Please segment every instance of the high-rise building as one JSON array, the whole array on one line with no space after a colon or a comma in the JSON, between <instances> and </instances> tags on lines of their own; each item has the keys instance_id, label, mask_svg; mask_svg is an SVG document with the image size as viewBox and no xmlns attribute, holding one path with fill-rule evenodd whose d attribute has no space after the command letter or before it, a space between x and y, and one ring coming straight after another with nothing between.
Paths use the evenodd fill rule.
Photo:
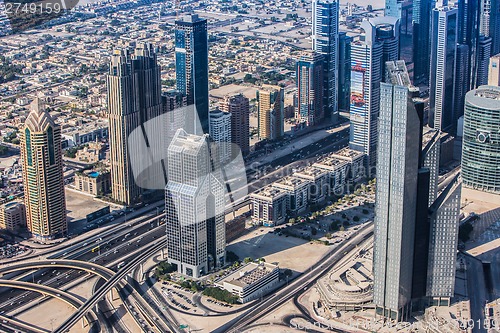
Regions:
<instances>
[{"instance_id":1,"label":"high-rise building","mask_svg":"<svg viewBox=\"0 0 500 333\"><path fill-rule=\"evenodd\" d=\"M429 59L430 51L430 25L431 5L431 1L425 0L413 0L413 56L412 56L414 64L414 83L416 84L427 83L429 79L430 57Z\"/></svg>"},{"instance_id":2,"label":"high-rise building","mask_svg":"<svg viewBox=\"0 0 500 333\"><path fill-rule=\"evenodd\" d=\"M323 86L324 82L323 78L324 72L323 68L324 64L323 56L311 50L309 50L302 53L296 64L296 80L298 88L297 97L297 107L295 113L295 119L299 122L303 122L308 126L316 125L322 122L324 117L323 101L323 95L324 91Z\"/></svg>"},{"instance_id":3,"label":"high-rise building","mask_svg":"<svg viewBox=\"0 0 500 333\"><path fill-rule=\"evenodd\" d=\"M482 86L467 93L465 102L464 125L462 155L462 170L463 186L482 191L500 194L500 147L498 143L498 133L500 133L500 87L496 86Z\"/></svg>"},{"instance_id":4,"label":"high-rise building","mask_svg":"<svg viewBox=\"0 0 500 333\"><path fill-rule=\"evenodd\" d=\"M348 112L350 107L350 103L351 69L351 44L352 38L345 33L347 32L339 32L339 77L338 106L340 111Z\"/></svg>"},{"instance_id":5,"label":"high-rise building","mask_svg":"<svg viewBox=\"0 0 500 333\"><path fill-rule=\"evenodd\" d=\"M208 134L201 136L186 133L183 129L179 129L173 139L168 149L168 181L165 192L166 230L167 236L168 262L176 265L178 273L197 278L208 273L212 269L222 267L225 262L225 195L224 184L221 180L220 173L212 168L212 160Z\"/></svg>"},{"instance_id":6,"label":"high-rise building","mask_svg":"<svg viewBox=\"0 0 500 333\"><path fill-rule=\"evenodd\" d=\"M500 0L480 0L480 34L486 37L492 37L491 54L496 54L500 53Z\"/></svg>"},{"instance_id":7,"label":"high-rise building","mask_svg":"<svg viewBox=\"0 0 500 333\"><path fill-rule=\"evenodd\" d=\"M488 76L488 85L493 86L500 86L500 54L493 56L490 58Z\"/></svg>"},{"instance_id":8,"label":"high-rise building","mask_svg":"<svg viewBox=\"0 0 500 333\"><path fill-rule=\"evenodd\" d=\"M244 156L249 153L249 99L240 93L236 95L228 96L224 97L224 101L220 104L221 110L231 114L231 142L235 145L234 149L239 148Z\"/></svg>"},{"instance_id":9,"label":"high-rise building","mask_svg":"<svg viewBox=\"0 0 500 333\"><path fill-rule=\"evenodd\" d=\"M455 125L454 121L455 104L454 106L455 73L457 55L458 13L458 9L445 6L433 9L432 13L431 36L431 50L430 54L431 58L430 73L430 98L429 102L430 112L430 123L433 128L447 131L453 129Z\"/></svg>"},{"instance_id":10,"label":"high-rise building","mask_svg":"<svg viewBox=\"0 0 500 333\"><path fill-rule=\"evenodd\" d=\"M177 90L186 95L187 99L187 105L195 105L197 114L187 117L192 120L192 123L186 124L186 129L189 133L202 134L209 134L209 89L208 66L208 47L207 20L199 17L194 14L175 21L175 48L176 70L176 80Z\"/></svg>"},{"instance_id":11,"label":"high-rise building","mask_svg":"<svg viewBox=\"0 0 500 333\"><path fill-rule=\"evenodd\" d=\"M257 91L258 111L258 134L260 139L274 140L280 138L284 135L284 92L283 88L276 86L265 85Z\"/></svg>"},{"instance_id":12,"label":"high-rise building","mask_svg":"<svg viewBox=\"0 0 500 333\"><path fill-rule=\"evenodd\" d=\"M466 59L467 63L467 71L464 67L461 71L466 71L468 80L465 89L466 91L470 90L470 87L474 87L477 73L477 56L479 41L479 8L478 0L458 0L458 32L457 43L467 46L469 54Z\"/></svg>"},{"instance_id":13,"label":"high-rise building","mask_svg":"<svg viewBox=\"0 0 500 333\"><path fill-rule=\"evenodd\" d=\"M430 229L429 249L427 279L427 288L426 295L430 300L430 304L434 306L449 306L451 299L454 295L456 265L458 238L458 233L461 195L461 184L460 177L458 174L453 180L440 194L436 200L429 209Z\"/></svg>"},{"instance_id":14,"label":"high-rise building","mask_svg":"<svg viewBox=\"0 0 500 333\"><path fill-rule=\"evenodd\" d=\"M27 225L26 222L26 210L25 206L22 202L18 201L11 201L0 206L0 229L12 231L18 231L21 229L25 229Z\"/></svg>"},{"instance_id":15,"label":"high-rise building","mask_svg":"<svg viewBox=\"0 0 500 333\"><path fill-rule=\"evenodd\" d=\"M231 139L231 114L227 112L221 111L220 109L216 109L209 112L210 137L217 145L217 150L220 157L220 163L223 164L229 162L231 159L232 150Z\"/></svg>"},{"instance_id":16,"label":"high-rise building","mask_svg":"<svg viewBox=\"0 0 500 333\"><path fill-rule=\"evenodd\" d=\"M458 44L456 48L455 70L454 79L454 89L453 91L454 95L453 99L454 103L454 109L452 113L452 122L453 126L456 126L458 120L463 114L463 110L465 95L469 89L470 85L470 74L469 69L471 64L469 60L471 54L470 54L468 45L464 44Z\"/></svg>"},{"instance_id":17,"label":"high-rise building","mask_svg":"<svg viewBox=\"0 0 500 333\"><path fill-rule=\"evenodd\" d=\"M471 87L478 87L482 85L488 85L488 75L489 61L491 57L491 51L492 41L491 37L479 36L479 42L477 54L477 64L476 77L475 84Z\"/></svg>"},{"instance_id":18,"label":"high-rise building","mask_svg":"<svg viewBox=\"0 0 500 333\"><path fill-rule=\"evenodd\" d=\"M24 191L24 200L26 208L26 219L28 229L36 239L47 240L66 235L68 228L66 216L66 209L62 160L61 129L47 111L43 102L37 98L31 105L31 110L20 133L20 146Z\"/></svg>"},{"instance_id":19,"label":"high-rise building","mask_svg":"<svg viewBox=\"0 0 500 333\"><path fill-rule=\"evenodd\" d=\"M394 64L394 68L389 68L388 73L389 82L380 84L381 95L379 123L379 134L377 166L377 181L375 215L374 272L374 300L377 314L398 321L407 318L410 307L413 266L413 252L415 227L416 205L415 195L417 192L420 146L419 142L421 119L411 99L413 94L410 80L403 61Z\"/></svg>"},{"instance_id":20,"label":"high-rise building","mask_svg":"<svg viewBox=\"0 0 500 333\"><path fill-rule=\"evenodd\" d=\"M331 118L333 122L338 122L338 110L339 68L339 1L335 0L314 0L312 6L312 42L313 50L324 56L324 76L323 74L324 81L323 86L324 90L323 97L324 117Z\"/></svg>"},{"instance_id":21,"label":"high-rise building","mask_svg":"<svg viewBox=\"0 0 500 333\"><path fill-rule=\"evenodd\" d=\"M360 24L365 33L358 40L351 42L351 76L350 127L350 148L368 154L368 165L375 165L377 140L378 134L377 129L378 117L380 106L380 82L384 80L385 61L394 61L399 59L398 44L399 28L398 19L390 17L382 17L365 20Z\"/></svg>"},{"instance_id":22,"label":"high-rise building","mask_svg":"<svg viewBox=\"0 0 500 333\"><path fill-rule=\"evenodd\" d=\"M147 169L148 171L139 175L133 173L131 158L141 156L142 147L138 144L132 144L128 142L130 134L137 128L144 125L144 123L161 115L163 111L161 92L161 69L157 63L156 54L151 44L145 44L136 48L133 55L127 50L115 51L111 59L109 73L107 77L107 97L109 129L112 198L119 202L129 205L137 201L143 192L143 188L156 188L147 182L152 181L157 181L158 177L164 178L163 171L159 166ZM161 129L157 127L156 132L161 134ZM160 121L156 126L161 126Z\"/></svg>"},{"instance_id":23,"label":"high-rise building","mask_svg":"<svg viewBox=\"0 0 500 333\"><path fill-rule=\"evenodd\" d=\"M426 126L423 130L422 151L423 166L429 169L429 194L428 207L430 207L437 197L438 184L439 172L439 162L441 146L440 137L441 132L433 129Z\"/></svg>"},{"instance_id":24,"label":"high-rise building","mask_svg":"<svg viewBox=\"0 0 500 333\"><path fill-rule=\"evenodd\" d=\"M385 5L384 16L389 16L399 18L401 18L403 0L385 0Z\"/></svg>"}]
</instances>

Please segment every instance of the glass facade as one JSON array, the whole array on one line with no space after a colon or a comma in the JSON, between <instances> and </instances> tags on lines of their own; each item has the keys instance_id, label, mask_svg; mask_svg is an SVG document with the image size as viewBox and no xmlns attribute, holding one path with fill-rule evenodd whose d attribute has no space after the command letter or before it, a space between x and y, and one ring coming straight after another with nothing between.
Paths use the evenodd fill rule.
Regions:
<instances>
[{"instance_id":1,"label":"glass facade","mask_svg":"<svg viewBox=\"0 0 500 333\"><path fill-rule=\"evenodd\" d=\"M463 184L467 187L483 191L500 194L500 101L500 88L492 86L482 86L475 90L468 92L466 96L464 120L463 146L462 159L462 170Z\"/></svg>"},{"instance_id":2,"label":"glass facade","mask_svg":"<svg viewBox=\"0 0 500 333\"><path fill-rule=\"evenodd\" d=\"M339 87L338 76L339 72L338 68L339 64L339 2L335 0L314 0L313 5L312 32L313 50L324 56L324 67L323 100L324 114L326 118L330 118L336 122L338 118L338 91Z\"/></svg>"},{"instance_id":3,"label":"glass facade","mask_svg":"<svg viewBox=\"0 0 500 333\"><path fill-rule=\"evenodd\" d=\"M200 135L209 133L209 96L208 59L208 47L207 20L200 18L196 15L192 15L175 22L175 46L176 68L176 83L177 89L185 95L187 99L187 105L195 105L201 129L198 123L195 119L193 128L185 128L191 133Z\"/></svg>"}]
</instances>

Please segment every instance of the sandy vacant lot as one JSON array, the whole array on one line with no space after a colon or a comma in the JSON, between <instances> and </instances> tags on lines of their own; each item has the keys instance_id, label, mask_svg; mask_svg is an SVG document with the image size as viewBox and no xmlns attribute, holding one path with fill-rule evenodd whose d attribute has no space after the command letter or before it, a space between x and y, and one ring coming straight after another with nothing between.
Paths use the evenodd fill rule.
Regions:
<instances>
[{"instance_id":1,"label":"sandy vacant lot","mask_svg":"<svg viewBox=\"0 0 500 333\"><path fill-rule=\"evenodd\" d=\"M263 258L270 263L278 263L281 268L288 268L297 272L303 272L320 259L324 254L330 250L330 247L320 244L307 242L305 240L293 237L278 236L273 233L268 233L272 228L259 228L252 231L236 240L228 245L227 250L235 252L241 259L248 257L255 258Z\"/></svg>"}]
</instances>

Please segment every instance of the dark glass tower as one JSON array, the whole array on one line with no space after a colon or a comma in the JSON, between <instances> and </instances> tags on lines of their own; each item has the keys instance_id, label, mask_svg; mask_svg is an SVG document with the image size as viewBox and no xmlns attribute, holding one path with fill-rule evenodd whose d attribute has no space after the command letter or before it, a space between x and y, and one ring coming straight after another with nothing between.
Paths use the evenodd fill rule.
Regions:
<instances>
[{"instance_id":1,"label":"dark glass tower","mask_svg":"<svg viewBox=\"0 0 500 333\"><path fill-rule=\"evenodd\" d=\"M350 74L351 70L351 44L352 38L348 36L345 32L340 32L339 35L339 88L338 97L339 99L338 104L339 110L345 111L349 111L350 107L350 92L351 78Z\"/></svg>"},{"instance_id":2,"label":"dark glass tower","mask_svg":"<svg viewBox=\"0 0 500 333\"><path fill-rule=\"evenodd\" d=\"M198 118L194 117L190 117L191 126L186 123L186 129L189 133L198 134L209 133L209 98L208 59L208 49L207 20L199 17L193 14L175 22L175 44L176 66L176 80L177 90L186 95L187 101L187 105L195 105Z\"/></svg>"},{"instance_id":3,"label":"dark glass tower","mask_svg":"<svg viewBox=\"0 0 500 333\"><path fill-rule=\"evenodd\" d=\"M428 82L430 61L429 55L430 55L429 49L430 45L430 25L431 1L427 0L413 0L413 43L414 79L414 83L417 84Z\"/></svg>"}]
</instances>

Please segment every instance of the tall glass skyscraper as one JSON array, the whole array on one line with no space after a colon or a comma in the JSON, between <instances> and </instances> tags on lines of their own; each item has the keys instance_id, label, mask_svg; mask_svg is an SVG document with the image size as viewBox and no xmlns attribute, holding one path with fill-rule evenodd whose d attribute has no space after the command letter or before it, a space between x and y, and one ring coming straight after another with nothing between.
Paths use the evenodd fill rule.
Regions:
<instances>
[{"instance_id":1,"label":"tall glass skyscraper","mask_svg":"<svg viewBox=\"0 0 500 333\"><path fill-rule=\"evenodd\" d=\"M26 219L28 229L36 239L47 240L66 235L68 230L67 222L62 159L61 134L61 127L54 122L43 102L36 98L31 105L31 110L20 133L20 146L24 192L24 200L26 208Z\"/></svg>"},{"instance_id":2,"label":"tall glass skyscraper","mask_svg":"<svg viewBox=\"0 0 500 333\"><path fill-rule=\"evenodd\" d=\"M338 104L339 110L346 111L348 112L350 108L350 104L351 70L351 47L352 37L347 36L346 32L340 32L339 35L339 89L338 96L339 100Z\"/></svg>"},{"instance_id":3,"label":"tall glass skyscraper","mask_svg":"<svg viewBox=\"0 0 500 333\"><path fill-rule=\"evenodd\" d=\"M186 133L183 129L178 129L168 149L168 181L165 191L165 201L168 262L177 265L177 271L181 274L197 278L208 273L209 270L223 266L225 262L225 195L224 184L218 170L213 170L212 163L216 156L211 157L208 134L201 136Z\"/></svg>"},{"instance_id":4,"label":"tall glass skyscraper","mask_svg":"<svg viewBox=\"0 0 500 333\"><path fill-rule=\"evenodd\" d=\"M349 144L352 149L365 153L368 157L368 165L375 165L378 132L377 128L380 103L380 83L384 78L385 62L399 60L399 20L392 17L379 17L364 21L360 24L365 33L351 43L351 90L350 113L350 140Z\"/></svg>"},{"instance_id":5,"label":"tall glass skyscraper","mask_svg":"<svg viewBox=\"0 0 500 333\"><path fill-rule=\"evenodd\" d=\"M134 55L128 50L118 50L112 55L109 72L107 76L107 100L108 108L111 178L112 196L114 200L129 205L137 201L145 188L157 188L149 182L156 181L160 178L164 180L165 176L159 164L155 170L145 167L146 172L137 175L137 170L143 168L136 168L136 175L132 167L131 158L143 156L143 149L147 149L141 142L151 142L159 138L149 138L142 136L140 142L129 143L130 135L134 130L162 114L161 81L161 70L157 62L156 54L151 44L137 46ZM162 133L160 127L149 131L153 133ZM160 126L159 122L149 122Z\"/></svg>"},{"instance_id":6,"label":"tall glass skyscraper","mask_svg":"<svg viewBox=\"0 0 500 333\"><path fill-rule=\"evenodd\" d=\"M389 70L387 83L381 83L380 91L381 97L378 135L377 181L374 229L375 240L374 247L374 300L377 314L398 321L408 316L411 294L413 267L413 255L416 209L416 200L420 147L420 130L421 120L411 99L410 80L403 61L399 61L394 68Z\"/></svg>"},{"instance_id":7,"label":"tall glass skyscraper","mask_svg":"<svg viewBox=\"0 0 500 333\"><path fill-rule=\"evenodd\" d=\"M323 98L324 116L331 119L336 123L338 119L338 96L339 82L338 78L339 54L339 1L335 0L314 0L312 6L313 17L312 18L312 40L313 50L324 56L324 83L323 85L324 89Z\"/></svg>"},{"instance_id":8,"label":"tall glass skyscraper","mask_svg":"<svg viewBox=\"0 0 500 333\"><path fill-rule=\"evenodd\" d=\"M184 128L190 133L201 135L209 133L209 89L208 66L208 47L207 20L199 17L194 14L175 21L175 50L176 72L176 82L177 90L186 95L187 99L187 105L196 105L197 115L188 116L186 117L192 121Z\"/></svg>"},{"instance_id":9,"label":"tall glass skyscraper","mask_svg":"<svg viewBox=\"0 0 500 333\"><path fill-rule=\"evenodd\" d=\"M432 12L431 60L430 73L430 99L429 103L430 109L430 123L433 128L446 131L451 130L456 126L453 121L455 112L454 103L455 75L457 55L458 27L458 9L446 6L435 8Z\"/></svg>"},{"instance_id":10,"label":"tall glass skyscraper","mask_svg":"<svg viewBox=\"0 0 500 333\"><path fill-rule=\"evenodd\" d=\"M324 91L323 86L324 83L323 78L324 73L323 66L324 65L323 56L311 50L309 51L305 51L296 62L296 80L298 88L297 97L297 108L295 116L295 119L301 122L305 122L307 126L319 124L324 119L323 98Z\"/></svg>"},{"instance_id":11,"label":"tall glass skyscraper","mask_svg":"<svg viewBox=\"0 0 500 333\"><path fill-rule=\"evenodd\" d=\"M480 34L486 37L492 37L491 54L492 56L500 53L500 0L480 0Z\"/></svg>"},{"instance_id":12,"label":"tall glass skyscraper","mask_svg":"<svg viewBox=\"0 0 500 333\"><path fill-rule=\"evenodd\" d=\"M458 174L441 193L429 209L429 214L430 230L428 259L427 282L426 295L429 299L430 305L437 306L443 305L449 307L451 299L454 295L456 265L458 238L459 219L461 194L461 180Z\"/></svg>"},{"instance_id":13,"label":"tall glass skyscraper","mask_svg":"<svg viewBox=\"0 0 500 333\"><path fill-rule=\"evenodd\" d=\"M426 83L429 79L429 72L430 60L429 56L430 38L430 25L431 1L425 0L413 0L413 43L414 81L415 84Z\"/></svg>"}]
</instances>

